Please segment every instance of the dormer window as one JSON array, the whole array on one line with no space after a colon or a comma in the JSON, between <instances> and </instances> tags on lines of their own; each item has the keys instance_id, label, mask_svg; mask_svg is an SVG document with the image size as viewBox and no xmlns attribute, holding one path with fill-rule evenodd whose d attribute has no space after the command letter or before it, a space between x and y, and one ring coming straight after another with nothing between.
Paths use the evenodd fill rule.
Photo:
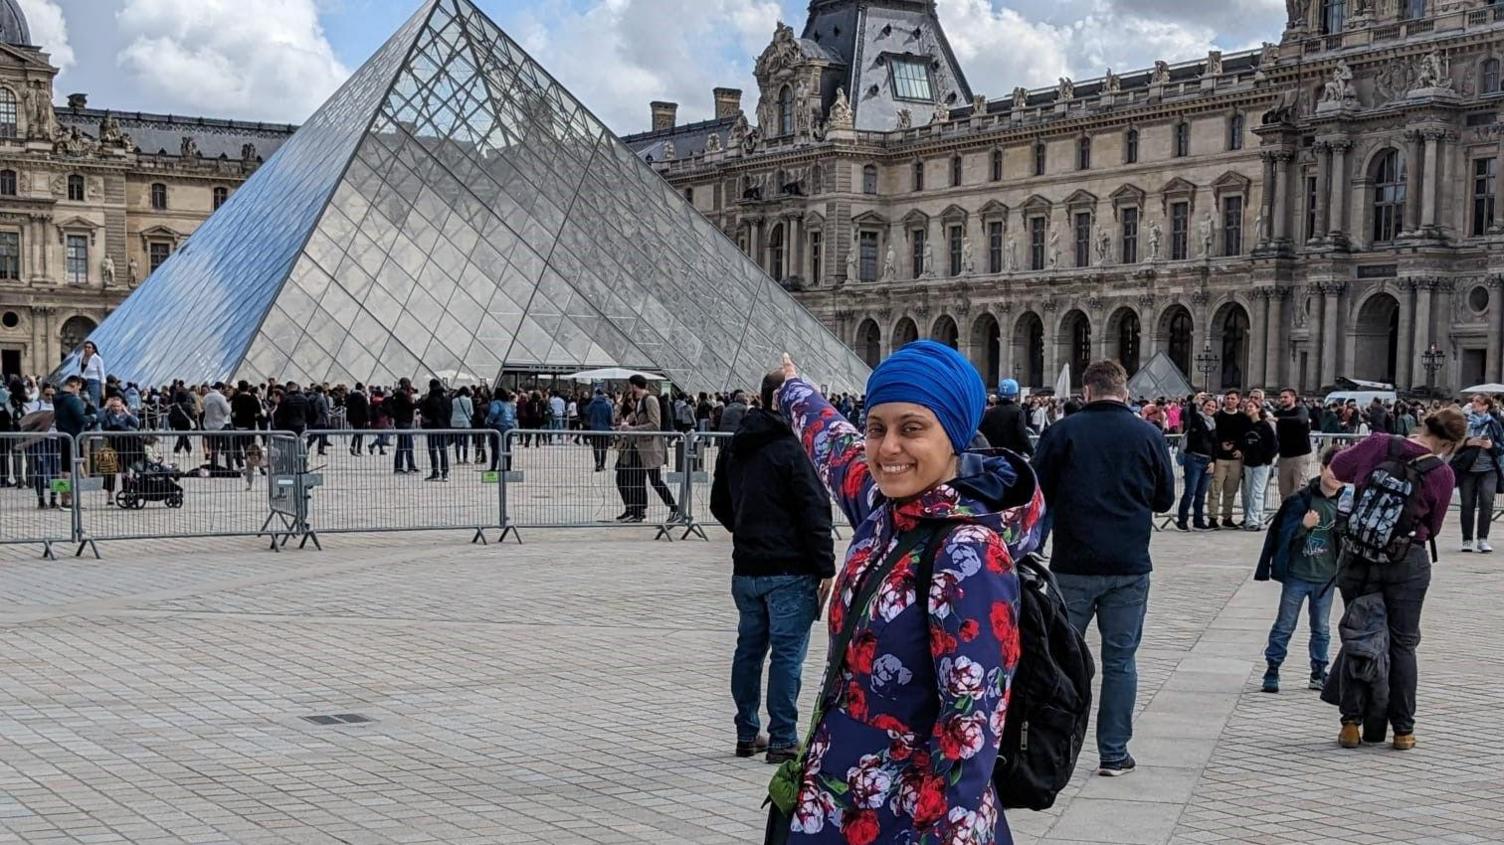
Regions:
<instances>
[{"instance_id":1,"label":"dormer window","mask_svg":"<svg viewBox=\"0 0 1504 845\"><path fill-rule=\"evenodd\" d=\"M896 99L930 103L935 102L928 65L922 59L900 58L893 58L890 63L893 92Z\"/></svg>"}]
</instances>

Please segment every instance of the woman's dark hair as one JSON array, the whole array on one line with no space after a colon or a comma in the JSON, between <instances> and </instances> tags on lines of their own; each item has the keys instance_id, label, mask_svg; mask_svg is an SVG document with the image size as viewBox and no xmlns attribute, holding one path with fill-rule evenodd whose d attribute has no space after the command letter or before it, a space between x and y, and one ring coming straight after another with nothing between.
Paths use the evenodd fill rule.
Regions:
<instances>
[{"instance_id":1,"label":"woman's dark hair","mask_svg":"<svg viewBox=\"0 0 1504 845\"><path fill-rule=\"evenodd\" d=\"M1427 432L1438 439L1448 443L1455 444L1463 442L1467 436L1467 424L1465 416L1459 409L1452 407L1446 407L1435 411L1425 417L1423 424Z\"/></svg>"},{"instance_id":2,"label":"woman's dark hair","mask_svg":"<svg viewBox=\"0 0 1504 845\"><path fill-rule=\"evenodd\" d=\"M785 381L785 375L782 369L778 369L767 372L761 382L760 389L761 407L770 411L774 406L774 395L783 385Z\"/></svg>"}]
</instances>

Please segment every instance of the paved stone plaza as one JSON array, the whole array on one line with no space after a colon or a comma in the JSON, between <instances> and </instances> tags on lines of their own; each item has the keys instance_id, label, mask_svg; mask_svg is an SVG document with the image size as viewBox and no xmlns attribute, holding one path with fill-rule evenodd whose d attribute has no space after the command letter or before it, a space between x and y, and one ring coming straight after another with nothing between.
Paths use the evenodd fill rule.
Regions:
<instances>
[{"instance_id":1,"label":"paved stone plaza","mask_svg":"<svg viewBox=\"0 0 1504 845\"><path fill-rule=\"evenodd\" d=\"M728 595L728 540L653 543L651 528L526 532L523 545L469 545L467 532L326 537L324 552L268 553L252 538L109 543L103 560L38 561L35 548L0 546L0 842L167 842L741 843L761 841L761 798L770 767L733 758L728 674L736 618ZM1263 642L1278 590L1250 580L1259 534L1156 535L1157 572L1141 664L1141 711L1132 748L1142 770L1121 780L1088 776L1095 752L1083 754L1081 775L1053 811L1010 816L1020 843L1455 843L1504 841L1504 673L1500 672L1504 556L1444 555L1426 612L1418 749L1337 749L1335 711L1302 688L1273 697L1256 692ZM358 713L370 723L317 725L303 717ZM811 649L805 690L815 683L824 648Z\"/></svg>"}]
</instances>

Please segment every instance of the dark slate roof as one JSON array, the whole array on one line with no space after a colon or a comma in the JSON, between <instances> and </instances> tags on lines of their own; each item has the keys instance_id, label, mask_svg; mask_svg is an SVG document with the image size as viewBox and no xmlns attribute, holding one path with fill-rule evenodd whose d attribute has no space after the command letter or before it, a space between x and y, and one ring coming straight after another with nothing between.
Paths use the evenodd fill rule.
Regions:
<instances>
[{"instance_id":1,"label":"dark slate roof","mask_svg":"<svg viewBox=\"0 0 1504 845\"><path fill-rule=\"evenodd\" d=\"M55 110L60 125L65 128L77 127L82 135L97 139L100 123L107 113L113 115L120 125L122 132L130 136L136 148L143 154L155 154L161 152L175 156L180 154L183 136L192 136L203 159L225 158L239 160L245 143L254 144L258 159L268 159L299 127L289 124L276 124L132 112L123 112L89 108L76 110L64 107Z\"/></svg>"},{"instance_id":2,"label":"dark slate roof","mask_svg":"<svg viewBox=\"0 0 1504 845\"><path fill-rule=\"evenodd\" d=\"M26 19L16 0L0 0L0 40L7 44L22 46L31 46L29 27Z\"/></svg>"},{"instance_id":3,"label":"dark slate roof","mask_svg":"<svg viewBox=\"0 0 1504 845\"><path fill-rule=\"evenodd\" d=\"M651 157L654 162L663 161L663 147L666 142L673 141L676 159L704 152L707 136L712 133L719 134L723 149L728 145L730 130L736 118L720 118L677 126L667 130L652 131L623 136L621 140L641 158Z\"/></svg>"}]
</instances>

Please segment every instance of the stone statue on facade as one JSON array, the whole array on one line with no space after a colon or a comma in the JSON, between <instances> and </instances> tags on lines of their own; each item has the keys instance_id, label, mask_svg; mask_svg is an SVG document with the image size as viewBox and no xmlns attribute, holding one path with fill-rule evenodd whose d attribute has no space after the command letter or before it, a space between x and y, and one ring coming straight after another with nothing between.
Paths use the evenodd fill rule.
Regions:
<instances>
[{"instance_id":1,"label":"stone statue on facade","mask_svg":"<svg viewBox=\"0 0 1504 845\"><path fill-rule=\"evenodd\" d=\"M135 287L139 279L139 272L138 263L134 257L128 259L127 272L127 278L129 286Z\"/></svg>"},{"instance_id":2,"label":"stone statue on facade","mask_svg":"<svg viewBox=\"0 0 1504 845\"><path fill-rule=\"evenodd\" d=\"M890 241L888 244L884 260L882 275L883 281L892 281L896 276L896 256L894 244Z\"/></svg>"},{"instance_id":3,"label":"stone statue on facade","mask_svg":"<svg viewBox=\"0 0 1504 845\"><path fill-rule=\"evenodd\" d=\"M973 95L972 106L972 111L973 117L979 117L986 114L988 109L988 104L987 95L978 93Z\"/></svg>"},{"instance_id":4,"label":"stone statue on facade","mask_svg":"<svg viewBox=\"0 0 1504 845\"><path fill-rule=\"evenodd\" d=\"M254 144L247 143L242 146L241 155L242 160L249 162L254 162L257 158L257 150Z\"/></svg>"},{"instance_id":5,"label":"stone statue on facade","mask_svg":"<svg viewBox=\"0 0 1504 845\"><path fill-rule=\"evenodd\" d=\"M195 139L191 136L182 136L180 144L180 158L185 159L195 159L200 157L199 149Z\"/></svg>"},{"instance_id":6,"label":"stone statue on facade","mask_svg":"<svg viewBox=\"0 0 1504 845\"><path fill-rule=\"evenodd\" d=\"M854 225L851 230L851 235L846 258L846 279L853 282L858 280L859 230Z\"/></svg>"},{"instance_id":7,"label":"stone statue on facade","mask_svg":"<svg viewBox=\"0 0 1504 845\"><path fill-rule=\"evenodd\" d=\"M1264 214L1263 208L1261 207L1255 219L1255 244L1265 244L1268 240L1268 236L1266 220Z\"/></svg>"},{"instance_id":8,"label":"stone statue on facade","mask_svg":"<svg viewBox=\"0 0 1504 845\"><path fill-rule=\"evenodd\" d=\"M1329 80L1324 84L1321 101L1321 105L1353 103L1356 99L1356 93L1352 84L1353 74L1350 68L1344 60L1339 59L1331 74Z\"/></svg>"},{"instance_id":9,"label":"stone statue on facade","mask_svg":"<svg viewBox=\"0 0 1504 845\"><path fill-rule=\"evenodd\" d=\"M720 152L722 148L719 133L709 133L706 138L705 145L705 152L712 153Z\"/></svg>"},{"instance_id":10,"label":"stone statue on facade","mask_svg":"<svg viewBox=\"0 0 1504 845\"><path fill-rule=\"evenodd\" d=\"M1119 76L1109 67L1104 77L1103 92L1107 94L1116 94L1121 92L1121 81Z\"/></svg>"},{"instance_id":11,"label":"stone statue on facade","mask_svg":"<svg viewBox=\"0 0 1504 845\"><path fill-rule=\"evenodd\" d=\"M941 125L949 122L950 118L950 108L941 101L937 99L934 105L930 121L930 125Z\"/></svg>"},{"instance_id":12,"label":"stone statue on facade","mask_svg":"<svg viewBox=\"0 0 1504 845\"><path fill-rule=\"evenodd\" d=\"M1199 224L1199 228L1201 244L1201 257L1210 259L1213 241L1213 222L1210 213L1205 213Z\"/></svg>"},{"instance_id":13,"label":"stone statue on facade","mask_svg":"<svg viewBox=\"0 0 1504 845\"><path fill-rule=\"evenodd\" d=\"M1286 0L1287 14L1287 27L1294 29L1304 28L1306 24L1306 14L1310 0Z\"/></svg>"},{"instance_id":14,"label":"stone statue on facade","mask_svg":"<svg viewBox=\"0 0 1504 845\"><path fill-rule=\"evenodd\" d=\"M106 287L112 286L115 280L115 266L111 257L107 255L102 259L100 267L102 284Z\"/></svg>"},{"instance_id":15,"label":"stone statue on facade","mask_svg":"<svg viewBox=\"0 0 1504 845\"><path fill-rule=\"evenodd\" d=\"M1058 229L1051 225L1048 240L1048 266L1052 271L1058 267L1060 251L1059 244L1060 237Z\"/></svg>"},{"instance_id":16,"label":"stone statue on facade","mask_svg":"<svg viewBox=\"0 0 1504 845\"><path fill-rule=\"evenodd\" d=\"M49 83L37 80L29 83L24 102L29 129L28 138L51 141L58 132L54 109L48 94Z\"/></svg>"},{"instance_id":17,"label":"stone statue on facade","mask_svg":"<svg viewBox=\"0 0 1504 845\"><path fill-rule=\"evenodd\" d=\"M1012 107L1015 111L1027 108L1027 102L1028 92L1026 88L1022 87L1014 87L1012 94Z\"/></svg>"},{"instance_id":18,"label":"stone statue on facade","mask_svg":"<svg viewBox=\"0 0 1504 845\"><path fill-rule=\"evenodd\" d=\"M1432 50L1420 59L1416 76L1415 90L1449 90L1452 86L1452 81L1449 77L1446 59L1436 50Z\"/></svg>"},{"instance_id":19,"label":"stone statue on facade","mask_svg":"<svg viewBox=\"0 0 1504 845\"><path fill-rule=\"evenodd\" d=\"M912 115L910 109L905 108L897 110L896 119L896 125L898 130L906 130L912 128Z\"/></svg>"},{"instance_id":20,"label":"stone statue on facade","mask_svg":"<svg viewBox=\"0 0 1504 845\"><path fill-rule=\"evenodd\" d=\"M963 237L962 244L962 272L966 275L971 275L974 271L975 267L973 257L973 251L972 242L970 238Z\"/></svg>"},{"instance_id":21,"label":"stone statue on facade","mask_svg":"<svg viewBox=\"0 0 1504 845\"><path fill-rule=\"evenodd\" d=\"M1010 272L1016 271L1017 267L1017 245L1015 239L1010 235L1007 239L1006 269Z\"/></svg>"},{"instance_id":22,"label":"stone statue on facade","mask_svg":"<svg viewBox=\"0 0 1504 845\"><path fill-rule=\"evenodd\" d=\"M674 144L671 140L665 142L662 149L662 158L666 161L674 159L676 156L676 149Z\"/></svg>"},{"instance_id":23,"label":"stone statue on facade","mask_svg":"<svg viewBox=\"0 0 1504 845\"><path fill-rule=\"evenodd\" d=\"M1096 263L1099 266L1107 264L1111 246L1111 236L1105 228L1098 226L1096 232L1096 236L1094 240L1094 247Z\"/></svg>"},{"instance_id":24,"label":"stone statue on facade","mask_svg":"<svg viewBox=\"0 0 1504 845\"><path fill-rule=\"evenodd\" d=\"M736 149L743 146L749 131L749 127L748 122L744 114L739 113L733 123L729 131L729 141L731 148Z\"/></svg>"},{"instance_id":25,"label":"stone statue on facade","mask_svg":"<svg viewBox=\"0 0 1504 845\"><path fill-rule=\"evenodd\" d=\"M1068 101L1074 98L1074 83L1069 77L1060 77L1057 86L1057 102L1061 102Z\"/></svg>"},{"instance_id":26,"label":"stone statue on facade","mask_svg":"<svg viewBox=\"0 0 1504 845\"><path fill-rule=\"evenodd\" d=\"M933 244L926 237L922 252L922 273L923 277L928 278L934 276L934 265Z\"/></svg>"},{"instance_id":27,"label":"stone statue on facade","mask_svg":"<svg viewBox=\"0 0 1504 845\"><path fill-rule=\"evenodd\" d=\"M838 87L835 97L829 112L829 128L833 130L848 130L854 127L854 116L848 99L843 87Z\"/></svg>"},{"instance_id":28,"label":"stone statue on facade","mask_svg":"<svg viewBox=\"0 0 1504 845\"><path fill-rule=\"evenodd\" d=\"M1168 63L1162 60L1156 60L1150 78L1150 85L1165 85L1169 83L1170 79L1170 75Z\"/></svg>"},{"instance_id":29,"label":"stone statue on facade","mask_svg":"<svg viewBox=\"0 0 1504 845\"><path fill-rule=\"evenodd\" d=\"M119 146L123 144L124 138L119 122L111 113L106 112L100 123L99 132L99 139L102 144L108 146Z\"/></svg>"},{"instance_id":30,"label":"stone statue on facade","mask_svg":"<svg viewBox=\"0 0 1504 845\"><path fill-rule=\"evenodd\" d=\"M1156 222L1150 226L1148 242L1149 246L1149 259L1156 262L1159 259L1162 236L1162 231L1160 225Z\"/></svg>"},{"instance_id":31,"label":"stone statue on facade","mask_svg":"<svg viewBox=\"0 0 1504 845\"><path fill-rule=\"evenodd\" d=\"M1222 75L1223 71L1222 52L1215 50L1209 51L1203 75L1207 77L1216 77Z\"/></svg>"}]
</instances>

